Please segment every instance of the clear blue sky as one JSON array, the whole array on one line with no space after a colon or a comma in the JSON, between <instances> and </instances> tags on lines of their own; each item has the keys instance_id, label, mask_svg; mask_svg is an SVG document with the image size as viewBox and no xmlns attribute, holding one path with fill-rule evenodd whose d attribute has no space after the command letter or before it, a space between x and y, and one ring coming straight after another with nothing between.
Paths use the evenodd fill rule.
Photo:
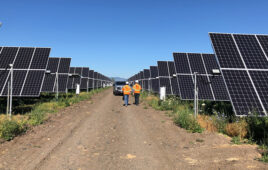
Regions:
<instances>
[{"instance_id":1,"label":"clear blue sky","mask_svg":"<svg viewBox=\"0 0 268 170\"><path fill-rule=\"evenodd\" d=\"M156 65L156 60L173 60L172 52L213 52L210 41L208 36L208 32L249 33L257 33L268 34L268 0L160 0L96 0L92 1L88 0L45 0L41 1L35 0L6 0L1 2L0 9L0 21L4 23L0 30L0 46L27 46L52 47L51 57L72 57L72 66L87 66L108 76L118 76L127 78L142 69L147 68L151 65Z\"/></svg>"}]
</instances>

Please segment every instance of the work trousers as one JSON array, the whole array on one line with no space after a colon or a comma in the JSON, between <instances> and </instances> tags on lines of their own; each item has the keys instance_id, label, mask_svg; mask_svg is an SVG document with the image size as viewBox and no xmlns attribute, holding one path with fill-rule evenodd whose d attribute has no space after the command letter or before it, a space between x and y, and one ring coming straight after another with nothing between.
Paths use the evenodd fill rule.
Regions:
<instances>
[{"instance_id":1,"label":"work trousers","mask_svg":"<svg viewBox=\"0 0 268 170\"><path fill-rule=\"evenodd\" d=\"M129 95L124 95L124 100L126 107L128 105L129 97Z\"/></svg>"},{"instance_id":2,"label":"work trousers","mask_svg":"<svg viewBox=\"0 0 268 170\"><path fill-rule=\"evenodd\" d=\"M134 95L135 99L135 104L138 105L139 105L139 100L140 94L139 93L135 93Z\"/></svg>"}]
</instances>

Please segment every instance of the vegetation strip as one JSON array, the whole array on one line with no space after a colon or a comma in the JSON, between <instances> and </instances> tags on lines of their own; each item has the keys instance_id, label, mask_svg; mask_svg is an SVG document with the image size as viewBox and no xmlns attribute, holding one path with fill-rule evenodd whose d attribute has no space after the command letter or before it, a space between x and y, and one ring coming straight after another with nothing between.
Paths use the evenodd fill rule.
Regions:
<instances>
[{"instance_id":1,"label":"vegetation strip","mask_svg":"<svg viewBox=\"0 0 268 170\"><path fill-rule=\"evenodd\" d=\"M237 144L258 144L260 152L262 155L262 157L259 161L268 162L268 117L258 117L257 114L245 117L237 117L232 114L231 107L229 103L221 102L213 102L205 101L203 106L200 105L201 110L197 118L194 117L193 102L191 101L181 101L178 97L172 96L167 97L166 101L161 101L157 95L151 93L145 92L141 92L141 100L145 105L146 110L148 105L157 110L165 111L168 116L172 117L175 124L185 129L189 132L196 133L201 133L205 130L212 132L217 132L222 133L228 136L232 137L232 143Z\"/></svg>"},{"instance_id":2,"label":"vegetation strip","mask_svg":"<svg viewBox=\"0 0 268 170\"><path fill-rule=\"evenodd\" d=\"M47 120L49 115L57 113L60 109L70 106L81 101L88 100L95 94L99 93L106 89L107 88L101 88L103 89L99 89L93 90L87 93L88 92L83 92L78 95L71 93L66 94L59 97L58 101L54 99L50 100L50 101L38 103L34 104L32 110L29 112L25 114L17 114L11 117L11 119L9 118L4 114L0 115L0 138L1 138L7 141L11 140L15 137L25 132L30 128L33 126L36 126L41 124L46 120Z\"/></svg>"}]
</instances>

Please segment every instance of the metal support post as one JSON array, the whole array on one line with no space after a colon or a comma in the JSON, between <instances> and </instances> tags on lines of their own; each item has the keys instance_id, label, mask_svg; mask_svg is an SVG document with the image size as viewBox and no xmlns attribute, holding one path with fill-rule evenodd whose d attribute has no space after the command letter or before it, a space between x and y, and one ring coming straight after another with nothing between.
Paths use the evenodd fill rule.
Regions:
<instances>
[{"instance_id":1,"label":"metal support post","mask_svg":"<svg viewBox=\"0 0 268 170\"><path fill-rule=\"evenodd\" d=\"M87 92L88 94L88 90L89 86L88 88L89 84L89 79L87 79Z\"/></svg>"},{"instance_id":2,"label":"metal support post","mask_svg":"<svg viewBox=\"0 0 268 170\"><path fill-rule=\"evenodd\" d=\"M9 113L9 109L10 95L10 81L8 81L8 89L7 102L6 114L8 118Z\"/></svg>"},{"instance_id":3,"label":"metal support post","mask_svg":"<svg viewBox=\"0 0 268 170\"><path fill-rule=\"evenodd\" d=\"M194 72L194 114L195 118L197 118L198 110L197 111L198 108L197 107L198 103L197 94L198 96L197 91L197 72Z\"/></svg>"},{"instance_id":4,"label":"metal support post","mask_svg":"<svg viewBox=\"0 0 268 170\"><path fill-rule=\"evenodd\" d=\"M11 75L10 82L10 101L9 105L10 103L9 110L9 115L11 118L12 112L12 101L13 95L12 97L13 93L13 64L10 64L11 69L10 70Z\"/></svg>"},{"instance_id":5,"label":"metal support post","mask_svg":"<svg viewBox=\"0 0 268 170\"><path fill-rule=\"evenodd\" d=\"M59 89L59 80L58 82L59 78L58 75L59 77L58 72L56 72L56 98L58 101Z\"/></svg>"}]
</instances>

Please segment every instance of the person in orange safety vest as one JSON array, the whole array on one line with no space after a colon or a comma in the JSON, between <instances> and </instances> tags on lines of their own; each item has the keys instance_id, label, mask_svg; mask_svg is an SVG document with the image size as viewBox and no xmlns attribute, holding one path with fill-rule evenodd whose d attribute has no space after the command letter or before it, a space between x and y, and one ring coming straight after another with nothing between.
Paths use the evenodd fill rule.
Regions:
<instances>
[{"instance_id":1,"label":"person in orange safety vest","mask_svg":"<svg viewBox=\"0 0 268 170\"><path fill-rule=\"evenodd\" d=\"M135 102L134 104L137 105L139 105L139 101L140 93L142 88L141 87L138 83L138 79L137 81L136 79L135 84L133 87L134 92Z\"/></svg>"},{"instance_id":2,"label":"person in orange safety vest","mask_svg":"<svg viewBox=\"0 0 268 170\"><path fill-rule=\"evenodd\" d=\"M124 85L122 89L124 97L124 102L125 104L123 105L127 107L129 104L128 103L129 99L129 95L130 95L132 90L130 86L128 84L130 83L128 82L127 81L125 87Z\"/></svg>"}]
</instances>

